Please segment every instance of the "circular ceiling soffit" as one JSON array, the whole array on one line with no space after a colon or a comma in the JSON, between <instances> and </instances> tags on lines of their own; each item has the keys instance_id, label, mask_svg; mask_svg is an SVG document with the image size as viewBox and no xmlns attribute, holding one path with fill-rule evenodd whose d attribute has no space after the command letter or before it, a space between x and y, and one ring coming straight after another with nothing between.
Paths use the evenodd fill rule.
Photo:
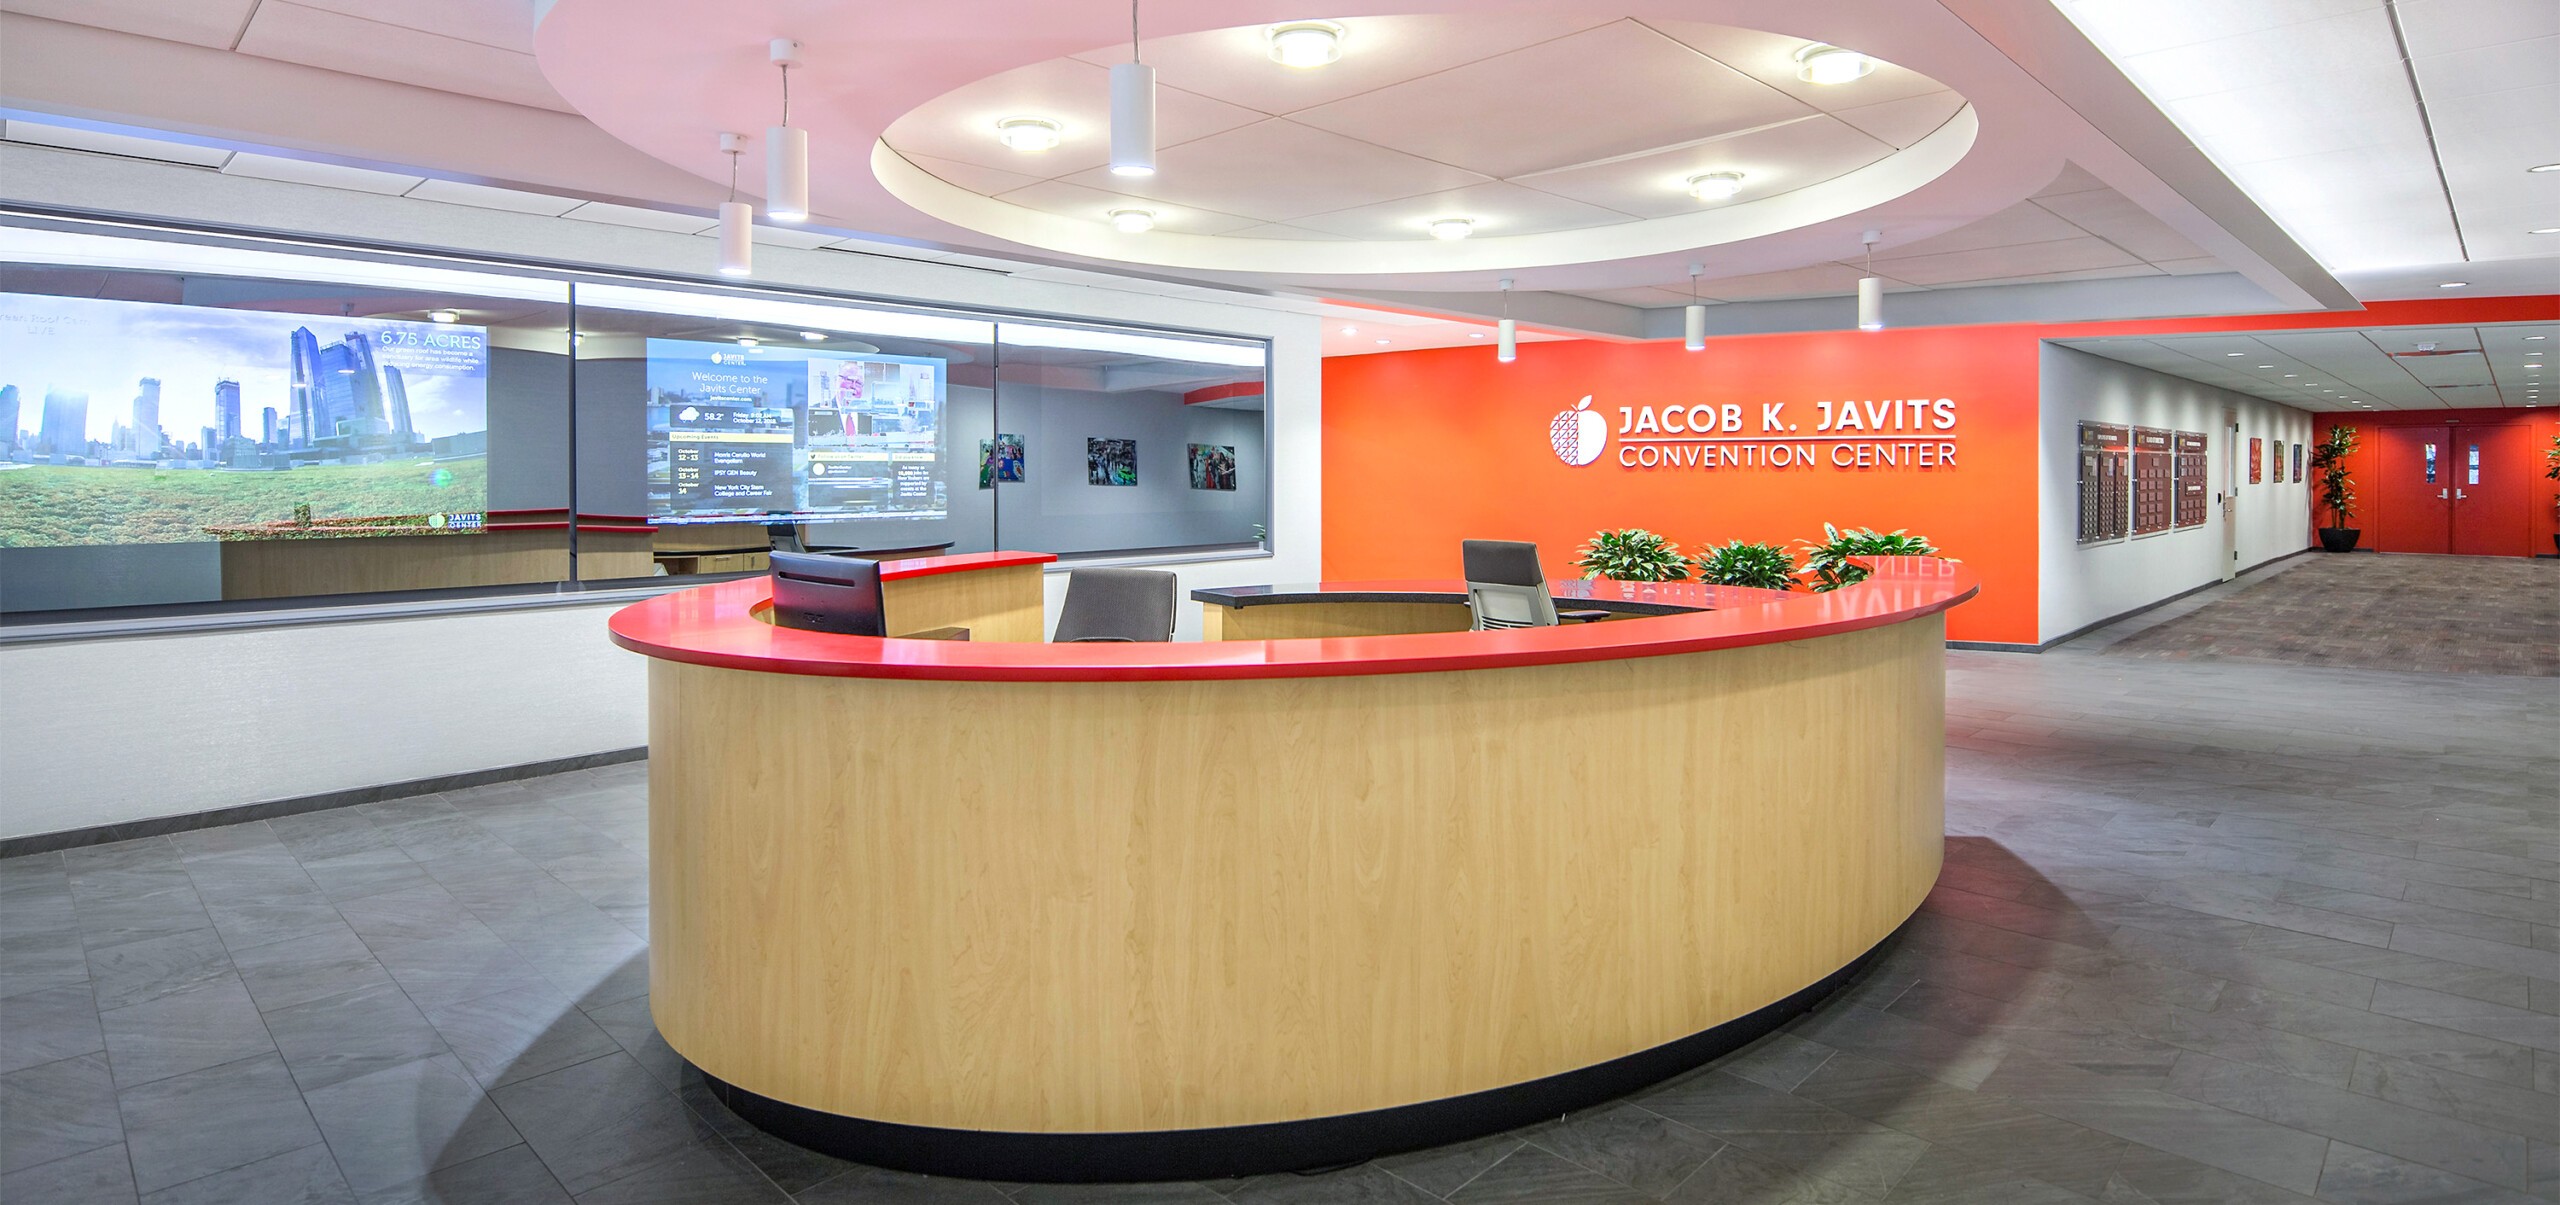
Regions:
<instances>
[{"instance_id":1,"label":"circular ceiling soffit","mask_svg":"<svg viewBox=\"0 0 2560 1205\"><path fill-rule=\"evenodd\" d=\"M1189 270L1351 277L1483 271L1625 260L1749 240L1836 220L1905 196L1953 170L1974 148L1981 126L1964 98L1930 77L1802 37L1682 21L1591 18L1562 33L1552 21L1481 14L1373 17L1323 22L1336 57L1309 68L1278 61L1273 26L1240 26L1146 40L1143 51L1158 75L1159 171L1141 180L1109 174L1102 74L1131 53L1125 43L1003 72L942 93L894 120L870 149L871 173L893 198L927 216L997 239L1076 256ZM1030 121L1056 137L1027 152L1000 135ZM1805 68L1809 57L1858 59L1832 83Z\"/></svg>"}]
</instances>

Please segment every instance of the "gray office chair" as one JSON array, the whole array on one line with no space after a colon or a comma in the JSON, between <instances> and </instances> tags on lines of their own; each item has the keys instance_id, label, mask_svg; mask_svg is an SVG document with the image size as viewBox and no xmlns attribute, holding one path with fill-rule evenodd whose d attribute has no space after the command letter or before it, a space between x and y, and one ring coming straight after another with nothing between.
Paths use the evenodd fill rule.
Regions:
<instances>
[{"instance_id":1,"label":"gray office chair","mask_svg":"<svg viewBox=\"0 0 2560 1205\"><path fill-rule=\"evenodd\" d=\"M1178 578L1173 572L1131 569L1091 568L1072 571L1053 640L1057 642L1166 642L1172 638L1178 594Z\"/></svg>"},{"instance_id":2,"label":"gray office chair","mask_svg":"<svg viewBox=\"0 0 2560 1205\"><path fill-rule=\"evenodd\" d=\"M1529 542L1469 540L1462 542L1462 558L1474 631L1556 626L1562 621L1593 622L1608 618L1608 612L1595 610L1558 611L1543 575L1536 544Z\"/></svg>"}]
</instances>

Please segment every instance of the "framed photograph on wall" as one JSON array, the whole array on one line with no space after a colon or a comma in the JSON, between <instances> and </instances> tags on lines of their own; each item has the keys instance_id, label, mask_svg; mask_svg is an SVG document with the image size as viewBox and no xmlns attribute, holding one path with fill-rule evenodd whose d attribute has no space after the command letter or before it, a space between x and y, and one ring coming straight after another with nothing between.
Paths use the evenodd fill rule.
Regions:
<instances>
[{"instance_id":1,"label":"framed photograph on wall","mask_svg":"<svg viewBox=\"0 0 2560 1205\"><path fill-rule=\"evenodd\" d=\"M2301 483L2304 479L2304 445L2297 441L2292 447L2291 472L2290 480L2294 483Z\"/></svg>"},{"instance_id":2,"label":"framed photograph on wall","mask_svg":"<svg viewBox=\"0 0 2560 1205\"><path fill-rule=\"evenodd\" d=\"M1000 483L1020 483L1026 480L1024 443L1022 437L1017 434L998 433L992 437L994 480Z\"/></svg>"},{"instance_id":3,"label":"framed photograph on wall","mask_svg":"<svg viewBox=\"0 0 2560 1205\"><path fill-rule=\"evenodd\" d=\"M2264 437L2251 437L2249 441L2249 458L2248 479L2251 484L2263 483L2264 454Z\"/></svg>"},{"instance_id":4,"label":"framed photograph on wall","mask_svg":"<svg viewBox=\"0 0 2560 1205\"><path fill-rule=\"evenodd\" d=\"M1134 439L1106 439L1087 437L1089 484L1099 486L1134 486L1138 484Z\"/></svg>"},{"instance_id":5,"label":"framed photograph on wall","mask_svg":"<svg viewBox=\"0 0 2560 1205\"><path fill-rule=\"evenodd\" d=\"M1192 490L1233 491L1237 489L1235 449L1232 445L1187 444L1190 482Z\"/></svg>"}]
</instances>

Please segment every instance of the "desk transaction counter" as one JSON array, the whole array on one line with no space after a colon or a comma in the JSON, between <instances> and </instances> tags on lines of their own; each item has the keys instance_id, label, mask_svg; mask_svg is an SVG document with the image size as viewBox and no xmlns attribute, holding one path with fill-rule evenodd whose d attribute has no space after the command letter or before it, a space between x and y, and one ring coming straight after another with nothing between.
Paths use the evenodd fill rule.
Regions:
<instances>
[{"instance_id":1,"label":"desk transaction counter","mask_svg":"<svg viewBox=\"0 0 2560 1205\"><path fill-rule=\"evenodd\" d=\"M1040 644L1040 555L1002 553L890 563L883 571L891 631L903 630L899 591L941 579L942 602L904 622L973 627L971 642L850 637L771 626L767 580L737 580L661 596L618 612L611 637L650 665L651 1007L662 1035L742 1117L793 1142L870 1164L989 1179L1055 1181L1202 1178L1334 1165L1528 1124L1627 1093L1740 1046L1831 991L1916 910L1941 868L1945 611L1977 592L1964 566L1928 558L1879 558L1869 580L1818 596L1676 584L1557 583L1560 605L1637 614L1588 624L1499 632L1445 631L1460 582L1400 582L1204 592L1210 641Z\"/></svg>"}]
</instances>

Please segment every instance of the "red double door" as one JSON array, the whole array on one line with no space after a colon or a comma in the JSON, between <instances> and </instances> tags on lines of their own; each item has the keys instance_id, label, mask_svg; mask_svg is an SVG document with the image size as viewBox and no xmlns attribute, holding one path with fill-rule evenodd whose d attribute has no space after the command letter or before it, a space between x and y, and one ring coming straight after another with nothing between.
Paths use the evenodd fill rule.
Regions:
<instances>
[{"instance_id":1,"label":"red double door","mask_svg":"<svg viewBox=\"0 0 2560 1205\"><path fill-rule=\"evenodd\" d=\"M2537 480L2529 427L2519 424L2379 428L2379 479L2372 483L2368 542L2376 551L2510 556L2531 554L2531 505Z\"/></svg>"}]
</instances>

